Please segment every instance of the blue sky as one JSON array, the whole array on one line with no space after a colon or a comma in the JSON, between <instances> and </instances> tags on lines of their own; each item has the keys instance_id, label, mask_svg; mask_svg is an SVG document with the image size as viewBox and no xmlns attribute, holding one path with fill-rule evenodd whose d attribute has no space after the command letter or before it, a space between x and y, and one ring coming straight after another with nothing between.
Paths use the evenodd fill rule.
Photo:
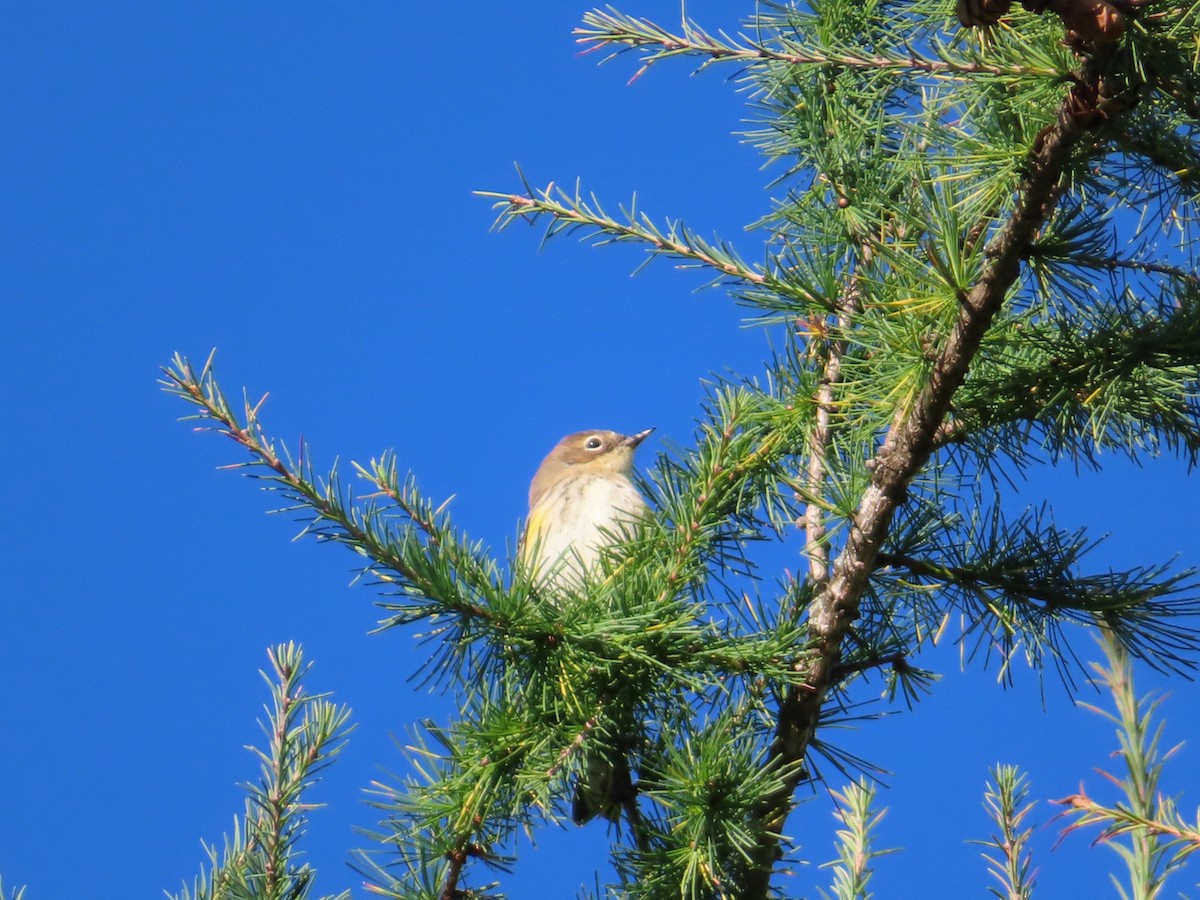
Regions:
<instances>
[{"instance_id":1,"label":"blue sky","mask_svg":"<svg viewBox=\"0 0 1200 900\"><path fill-rule=\"evenodd\" d=\"M241 459L232 445L175 421L188 410L156 388L158 369L177 350L200 362L214 346L225 389L272 393L262 416L269 431L292 446L307 439L319 468L395 450L431 497L451 496L457 523L501 553L513 540L535 465L561 434L586 427L657 428L649 453L687 442L710 373L758 371L770 345L726 296L661 262L630 278L642 257L632 248L593 249L561 237L539 253L539 230L488 231L494 212L472 190L517 190L516 161L535 184L582 182L613 210L636 191L642 209L733 240L755 259L758 238L741 230L768 209L771 169L738 137L747 109L725 73L669 64L628 86L635 64L579 57L570 32L588 6L545 0L520 5L466 2L415 11L399 3L42 3L0 7L0 170L3 174L0 363L6 425L0 456L6 476L0 651L0 875L36 900L155 897L196 874L203 840L217 841L243 806L237 783L257 775L246 744L258 742L267 645L298 640L316 665L309 684L352 706L359 729L312 799L330 804L314 815L306 846L326 893L361 882L344 862L376 818L360 791L405 764L395 745L419 717L446 718L449 701L408 681L423 657L410 632L367 635L377 619L370 589L351 584L355 559L343 550L290 539L300 530L246 480L215 467ZM1073 705L1058 683L1019 670L1014 690L960 664L951 649L923 661L946 675L930 701L846 737L849 745L890 771L881 844L905 849L881 862L875 887L887 898L983 895L987 878L970 838L991 833L979 803L990 763L1024 763L1037 798L1063 797L1112 761L1112 726ZM1194 519L1200 491L1180 463L1161 459L1139 469L1115 458L1102 475L1044 470L1022 485L1013 505L1052 503L1059 523L1114 536L1093 561L1096 569L1170 559L1200 563ZM606 845L599 829L546 830L504 884L511 897L573 897ZM1103 892L1116 856L1075 837L1051 854L1052 828L1039 841L1044 897ZM1194 805L1197 686L1143 677L1141 686L1169 689L1167 743L1188 740L1164 788ZM807 857L831 857L829 803L817 796L794 818ZM688 13L708 26L732 28L750 7L691 2ZM662 0L631 0L621 9L672 24L680 8ZM827 875L810 867L788 889L811 895Z\"/></svg>"}]
</instances>

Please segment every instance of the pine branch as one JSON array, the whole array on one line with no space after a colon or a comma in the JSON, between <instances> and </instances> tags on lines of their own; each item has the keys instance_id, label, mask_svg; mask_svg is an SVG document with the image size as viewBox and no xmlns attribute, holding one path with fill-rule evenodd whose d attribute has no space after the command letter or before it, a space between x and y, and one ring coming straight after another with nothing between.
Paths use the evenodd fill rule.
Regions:
<instances>
[{"instance_id":1,"label":"pine branch","mask_svg":"<svg viewBox=\"0 0 1200 900\"><path fill-rule=\"evenodd\" d=\"M313 514L305 530L322 538L343 543L394 572L405 582L438 597L440 587L415 565L413 557L400 551L405 535L394 536L390 529L378 525L374 507L361 516L348 506L335 471L323 487L316 483L303 444L298 465L279 453L262 428L257 416L267 396L256 404L244 403L243 425L214 378L212 353L199 373L187 359L177 354L172 367L164 368L164 388L201 409L196 418L213 424L199 426L197 430L213 430L234 440L251 454L251 461L228 468L265 468L269 473L266 477L285 498L297 504L287 510L311 509ZM411 525L430 536L433 516L413 515L421 502L412 499L415 484L403 491L388 481L380 489L397 498ZM459 597L447 596L438 598L457 607L460 614L486 617L487 612L481 605L462 601ZM386 460L378 466L377 485L395 471L394 463ZM446 543L444 528L439 530L440 543Z\"/></svg>"},{"instance_id":2,"label":"pine branch","mask_svg":"<svg viewBox=\"0 0 1200 900\"><path fill-rule=\"evenodd\" d=\"M618 242L644 243L652 256L664 256L682 261L683 267L707 269L716 272L714 284L739 284L765 288L820 306L820 300L776 275L745 263L731 245L725 242L710 243L680 222L669 222L665 230L657 226L646 214L637 210L636 197L621 221L607 214L594 195L585 200L578 187L573 195L569 195L552 183L543 189L535 191L526 181L526 195L477 190L477 196L496 198L499 215L495 227L502 230L518 220L533 222L544 216L548 221L545 239L566 232L582 231L584 238L600 245Z\"/></svg>"},{"instance_id":3,"label":"pine branch","mask_svg":"<svg viewBox=\"0 0 1200 900\"><path fill-rule=\"evenodd\" d=\"M654 801L644 826L646 834L635 852L619 852L615 861L623 890L611 890L612 895L654 897L703 897L715 900L739 900L739 873L745 862L745 850L753 845L749 814L763 797L779 789L779 773L764 767L764 746L744 720L757 717L757 707L749 705L726 711L691 729L683 740L657 740L647 752L640 787L642 794Z\"/></svg>"},{"instance_id":4,"label":"pine branch","mask_svg":"<svg viewBox=\"0 0 1200 900\"><path fill-rule=\"evenodd\" d=\"M1000 832L987 841L971 841L989 848L989 852L983 854L989 873L1000 883L1000 888L989 888L990 893L1001 900L1031 900L1037 874L1031 867L1031 852L1028 847L1034 828L1023 824L1037 804L1028 800L1027 777L1014 766L998 765L992 769L985 799L985 807Z\"/></svg>"},{"instance_id":5,"label":"pine branch","mask_svg":"<svg viewBox=\"0 0 1200 900\"><path fill-rule=\"evenodd\" d=\"M1020 459L1031 428L1041 431L1057 453L1091 461L1102 448L1113 447L1135 455L1140 451L1157 452L1163 447L1185 454L1190 461L1200 458L1200 401L1196 392L1200 377L1200 291L1188 279L1177 282L1178 290L1148 308L1137 308L1124 301L1075 310L1045 322L1009 322L994 347L985 346L968 381L955 400L955 430L947 436L960 440L975 435L982 458L1002 452ZM1007 349L1019 340L1019 353Z\"/></svg>"},{"instance_id":6,"label":"pine branch","mask_svg":"<svg viewBox=\"0 0 1200 900\"><path fill-rule=\"evenodd\" d=\"M831 893L818 888L822 898L838 900L868 900L871 896L869 885L873 874L872 863L881 856L896 852L896 848L881 850L874 848L875 833L887 810L875 813L872 808L876 793L874 785L864 778L840 791L829 791L836 805L834 815L842 827L838 829L836 845L838 854L837 860L823 864L823 868L831 868L834 874Z\"/></svg>"},{"instance_id":7,"label":"pine branch","mask_svg":"<svg viewBox=\"0 0 1200 900\"><path fill-rule=\"evenodd\" d=\"M742 35L732 38L722 32L719 37L706 32L693 22L685 19L681 33L673 33L645 19L627 16L611 8L607 10L593 10L583 15L585 27L575 28L576 39L591 52L613 44L618 46L617 53L633 50L642 51L643 66L630 80L635 80L656 62L679 56L699 57L703 60L702 67L714 62L730 62L746 65L774 62L796 67L835 66L881 72L973 75L1058 77L1061 73L1053 69L1024 65L999 66L972 59L947 57L940 59L919 56L915 53L860 53L851 48L823 49L787 44L787 50L776 49Z\"/></svg>"},{"instance_id":8,"label":"pine branch","mask_svg":"<svg viewBox=\"0 0 1200 900\"><path fill-rule=\"evenodd\" d=\"M1067 808L1067 813L1076 817L1066 832L1092 825L1104 825L1103 833L1094 843L1101 844L1113 837L1124 835L1154 836L1171 838L1178 862L1200 850L1200 818L1194 825L1185 821L1165 797L1158 800L1161 805L1157 816L1152 818L1138 814L1121 805L1107 806L1097 802L1083 792L1054 801Z\"/></svg>"},{"instance_id":9,"label":"pine branch","mask_svg":"<svg viewBox=\"0 0 1200 900\"><path fill-rule=\"evenodd\" d=\"M1124 801L1110 807L1093 801L1081 787L1079 792L1055 802L1065 807L1063 816L1071 821L1064 831L1064 836L1083 827L1100 825L1102 829L1095 842L1116 850L1127 866L1131 895L1146 900L1159 896L1170 873L1180 867L1189 856L1200 849L1200 820L1190 825L1179 814L1173 801L1159 794L1159 785L1167 761L1179 747L1162 750L1160 744L1166 722L1156 719L1160 701L1136 695L1131 662L1118 638L1106 629L1101 629L1099 641L1106 657L1106 664L1093 664L1096 683L1110 692L1117 710L1112 714L1086 705L1118 725L1119 753L1125 764L1125 778L1101 773L1124 794ZM1128 844L1115 838L1128 837Z\"/></svg>"},{"instance_id":10,"label":"pine branch","mask_svg":"<svg viewBox=\"0 0 1200 900\"><path fill-rule=\"evenodd\" d=\"M300 648L292 643L271 648L268 652L273 672L262 674L271 689L273 704L268 721L261 724L269 742L266 750L251 748L260 761L261 781L245 785L248 795L245 815L235 821L232 835L226 836L222 854L213 846L206 846L210 869L195 880L191 890L185 887L175 900L302 900L309 897L316 873L307 864L297 865L295 846L307 826L307 812L317 807L302 798L315 783L321 770L331 763L344 744L350 729L348 707L336 707L322 695L306 695L300 682L309 670ZM350 900L349 890L328 900Z\"/></svg>"},{"instance_id":11,"label":"pine branch","mask_svg":"<svg viewBox=\"0 0 1200 900\"><path fill-rule=\"evenodd\" d=\"M878 573L880 585L895 581L941 586L943 596L967 615L966 633L978 630L978 644L997 652L1007 662L1022 642L1031 658L1041 660L1048 653L1062 671L1065 624L1087 624L1104 620L1128 651L1159 670L1184 671L1194 668L1200 633L1185 623L1200 611L1193 569L1170 574L1165 564L1091 574L1078 573L1079 563L1100 543L1089 540L1084 529L1066 533L1045 520L1045 510L1028 510L1013 523L1001 517L997 498L990 517L975 514L963 527L922 529L891 535L888 546L876 557L876 565L892 569Z\"/></svg>"},{"instance_id":12,"label":"pine branch","mask_svg":"<svg viewBox=\"0 0 1200 900\"><path fill-rule=\"evenodd\" d=\"M809 625L815 656L806 665L805 689L790 688L781 706L770 758L773 765L790 766L803 759L813 736L826 695L833 686L846 635L858 614L858 607L893 518L912 481L930 458L938 431L990 325L1020 273L1021 262L1058 198L1058 186L1072 148L1084 131L1076 116L1079 106L1073 90L1059 107L1054 124L1047 127L1028 158L1028 172L1018 192L1018 204L984 249L985 262L980 277L963 298L958 318L932 363L928 380L916 401L891 429L872 463L872 481L863 496L827 589L817 596L810 610ZM798 773L786 781L787 789L759 810L761 830L747 882L747 897L767 897L776 852L790 809L790 795L802 776Z\"/></svg>"},{"instance_id":13,"label":"pine branch","mask_svg":"<svg viewBox=\"0 0 1200 900\"><path fill-rule=\"evenodd\" d=\"M561 728L548 732L543 710L533 701L536 689L528 690L512 674L501 682L480 684L478 692L464 699L460 719L444 729L426 721L413 744L406 748L414 774L397 786L374 782L372 805L385 812L384 832L374 836L378 845L398 853L398 859L380 858L380 849L356 852L356 868L368 878L367 889L383 896L437 900L460 897L485 898L488 890L466 887L477 862L490 870L510 871L514 859L499 852L518 828L532 829L550 809L549 784L565 784L565 774L549 771L544 761L559 754Z\"/></svg>"},{"instance_id":14,"label":"pine branch","mask_svg":"<svg viewBox=\"0 0 1200 900\"><path fill-rule=\"evenodd\" d=\"M199 408L200 430L211 430L230 438L250 453L251 461L226 467L245 468L250 476L267 481L266 489L280 493L289 504L280 511L296 513L305 524L304 532L323 540L343 544L370 561L364 570L384 584L398 587L409 600L401 605L380 604L401 609L383 627L450 615L463 635L471 636L494 627L512 626L510 619L501 620L488 601L505 594L499 568L479 544L468 544L463 536L449 525L444 504L438 506L420 496L413 478L401 479L394 456L387 455L367 467L355 466L360 476L370 480L379 495L391 499L401 515L398 527L370 497L360 506L350 501L335 469L322 485L314 476L307 446L301 444L299 461L293 462L285 449L278 450L258 420L265 396L255 405L246 400L241 420L226 398L213 373L212 354L198 373L184 356L175 355L172 367L164 368L163 388Z\"/></svg>"}]
</instances>

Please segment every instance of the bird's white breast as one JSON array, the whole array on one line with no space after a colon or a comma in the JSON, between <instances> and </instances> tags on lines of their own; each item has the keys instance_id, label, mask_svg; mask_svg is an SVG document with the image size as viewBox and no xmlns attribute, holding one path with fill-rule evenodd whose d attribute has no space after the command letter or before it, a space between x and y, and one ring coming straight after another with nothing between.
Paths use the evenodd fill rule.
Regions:
<instances>
[{"instance_id":1,"label":"bird's white breast","mask_svg":"<svg viewBox=\"0 0 1200 900\"><path fill-rule=\"evenodd\" d=\"M542 575L550 575L553 580L577 583L582 580L582 574L597 565L601 548L616 541L645 510L645 502L628 478L583 474L576 477L565 479L543 498L530 518L538 523L537 533L527 536L532 543L527 551L536 554L536 570Z\"/></svg>"}]
</instances>

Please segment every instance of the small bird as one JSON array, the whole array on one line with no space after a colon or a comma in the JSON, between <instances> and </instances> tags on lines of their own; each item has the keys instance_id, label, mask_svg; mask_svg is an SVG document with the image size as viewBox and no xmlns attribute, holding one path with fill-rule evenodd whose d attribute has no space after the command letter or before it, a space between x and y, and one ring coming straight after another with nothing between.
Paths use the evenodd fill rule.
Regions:
<instances>
[{"instance_id":1,"label":"small bird","mask_svg":"<svg viewBox=\"0 0 1200 900\"><path fill-rule=\"evenodd\" d=\"M564 437L541 463L530 485L528 518L520 553L521 564L535 581L550 587L579 587L598 562L603 548L617 542L646 511L646 503L631 480L634 450L653 431L653 427L629 436L606 430L581 431Z\"/></svg>"},{"instance_id":2,"label":"small bird","mask_svg":"<svg viewBox=\"0 0 1200 900\"><path fill-rule=\"evenodd\" d=\"M629 436L606 430L581 431L564 437L541 463L530 486L528 518L519 560L535 583L553 595L556 590L577 589L594 570L604 548L620 541L646 512L646 502L631 481L634 451L652 431L653 427ZM581 826L599 814L614 823L635 795L625 754L609 748L588 754L572 802L572 820Z\"/></svg>"}]
</instances>

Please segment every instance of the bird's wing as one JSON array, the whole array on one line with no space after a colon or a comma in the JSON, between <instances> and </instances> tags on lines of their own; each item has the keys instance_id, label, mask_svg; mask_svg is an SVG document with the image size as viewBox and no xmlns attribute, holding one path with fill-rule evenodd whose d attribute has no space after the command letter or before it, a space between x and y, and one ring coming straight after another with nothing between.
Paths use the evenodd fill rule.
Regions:
<instances>
[{"instance_id":1,"label":"bird's wing","mask_svg":"<svg viewBox=\"0 0 1200 900\"><path fill-rule=\"evenodd\" d=\"M530 556L544 539L548 517L546 504L538 504L531 509L519 547L519 554L522 561L528 562Z\"/></svg>"}]
</instances>

